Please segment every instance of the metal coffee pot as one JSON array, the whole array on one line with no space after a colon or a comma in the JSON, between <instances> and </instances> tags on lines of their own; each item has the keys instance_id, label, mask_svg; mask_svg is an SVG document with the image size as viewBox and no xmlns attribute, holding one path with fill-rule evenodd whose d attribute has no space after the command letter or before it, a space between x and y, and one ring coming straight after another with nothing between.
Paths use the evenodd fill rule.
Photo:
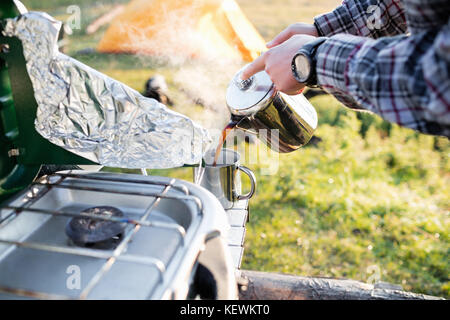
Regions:
<instances>
[{"instance_id":1,"label":"metal coffee pot","mask_svg":"<svg viewBox=\"0 0 450 320\"><path fill-rule=\"evenodd\" d=\"M259 138L275 151L282 153L286 153L294 151L309 142L317 126L317 114L314 108L305 97L301 94L291 96L283 93L276 89L269 76L265 71L261 71L250 78L246 80L242 80L241 75L245 67L234 76L227 89L226 98L227 105L232 115L232 121L237 123L236 128L238 128L258 134Z\"/></svg>"}]
</instances>

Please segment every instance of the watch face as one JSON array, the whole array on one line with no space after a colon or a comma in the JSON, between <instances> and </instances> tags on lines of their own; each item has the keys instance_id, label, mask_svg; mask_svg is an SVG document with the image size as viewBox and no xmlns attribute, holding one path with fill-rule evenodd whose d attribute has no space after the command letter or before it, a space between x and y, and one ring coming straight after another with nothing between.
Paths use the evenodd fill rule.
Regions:
<instances>
[{"instance_id":1,"label":"watch face","mask_svg":"<svg viewBox=\"0 0 450 320\"><path fill-rule=\"evenodd\" d=\"M295 59L295 65L297 74L300 81L301 82L305 82L308 78L310 74L311 70L311 65L309 59L305 55L301 54L299 54Z\"/></svg>"}]
</instances>

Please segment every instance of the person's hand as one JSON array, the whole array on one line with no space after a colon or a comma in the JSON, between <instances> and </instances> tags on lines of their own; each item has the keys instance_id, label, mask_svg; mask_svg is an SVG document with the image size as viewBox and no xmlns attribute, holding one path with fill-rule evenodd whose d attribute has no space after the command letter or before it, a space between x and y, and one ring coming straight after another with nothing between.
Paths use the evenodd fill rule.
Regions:
<instances>
[{"instance_id":1,"label":"person's hand","mask_svg":"<svg viewBox=\"0 0 450 320\"><path fill-rule=\"evenodd\" d=\"M258 72L265 70L278 90L290 95L298 94L304 87L304 84L300 83L293 77L291 66L293 57L304 44L316 38L310 35L294 35L281 44L270 49L264 53L245 68L241 75L242 80L246 80Z\"/></svg>"},{"instance_id":2,"label":"person's hand","mask_svg":"<svg viewBox=\"0 0 450 320\"><path fill-rule=\"evenodd\" d=\"M318 32L314 24L298 23L296 23L291 25L285 29L280 33L271 41L266 44L268 48L272 48L284 42L289 39L293 36L299 34L310 35L316 37L318 37Z\"/></svg>"}]
</instances>

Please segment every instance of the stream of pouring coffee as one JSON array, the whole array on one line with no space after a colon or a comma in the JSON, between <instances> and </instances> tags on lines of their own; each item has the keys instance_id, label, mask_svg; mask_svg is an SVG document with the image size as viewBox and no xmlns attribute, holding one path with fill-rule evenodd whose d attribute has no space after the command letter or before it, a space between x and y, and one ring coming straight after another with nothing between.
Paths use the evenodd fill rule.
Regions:
<instances>
[{"instance_id":1,"label":"stream of pouring coffee","mask_svg":"<svg viewBox=\"0 0 450 320\"><path fill-rule=\"evenodd\" d=\"M216 147L214 159L212 166L216 166L217 165L217 161L221 153L221 151L228 135L230 131L231 131L237 126L240 121L236 121L230 120L230 121L227 125L223 130L221 136L218 146ZM202 165L202 163L200 163L197 171L194 178L194 183L196 184L200 184L203 177L204 171L205 173L205 169Z\"/></svg>"},{"instance_id":2,"label":"stream of pouring coffee","mask_svg":"<svg viewBox=\"0 0 450 320\"><path fill-rule=\"evenodd\" d=\"M219 143L216 149L214 159L213 166L216 166L217 164L218 159L221 153L222 149L227 137L232 130L237 126L240 121L238 121L230 120L230 121L223 130L221 136Z\"/></svg>"}]
</instances>

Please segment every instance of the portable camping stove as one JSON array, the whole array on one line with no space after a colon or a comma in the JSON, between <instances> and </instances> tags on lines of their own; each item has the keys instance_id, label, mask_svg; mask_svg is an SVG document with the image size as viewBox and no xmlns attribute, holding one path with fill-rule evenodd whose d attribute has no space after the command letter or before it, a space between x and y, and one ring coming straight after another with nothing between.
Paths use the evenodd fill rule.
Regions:
<instances>
[{"instance_id":1,"label":"portable camping stove","mask_svg":"<svg viewBox=\"0 0 450 320\"><path fill-rule=\"evenodd\" d=\"M209 298L235 299L237 294L233 262L227 246L227 218L217 199L207 191L190 183L169 178L99 173L72 172L68 171L41 178L0 209L0 299L17 298L21 297L47 299L179 299L192 298L203 292L214 292ZM201 272L208 272L217 281L209 288L202 288L202 275L196 275L200 265Z\"/></svg>"}]
</instances>

